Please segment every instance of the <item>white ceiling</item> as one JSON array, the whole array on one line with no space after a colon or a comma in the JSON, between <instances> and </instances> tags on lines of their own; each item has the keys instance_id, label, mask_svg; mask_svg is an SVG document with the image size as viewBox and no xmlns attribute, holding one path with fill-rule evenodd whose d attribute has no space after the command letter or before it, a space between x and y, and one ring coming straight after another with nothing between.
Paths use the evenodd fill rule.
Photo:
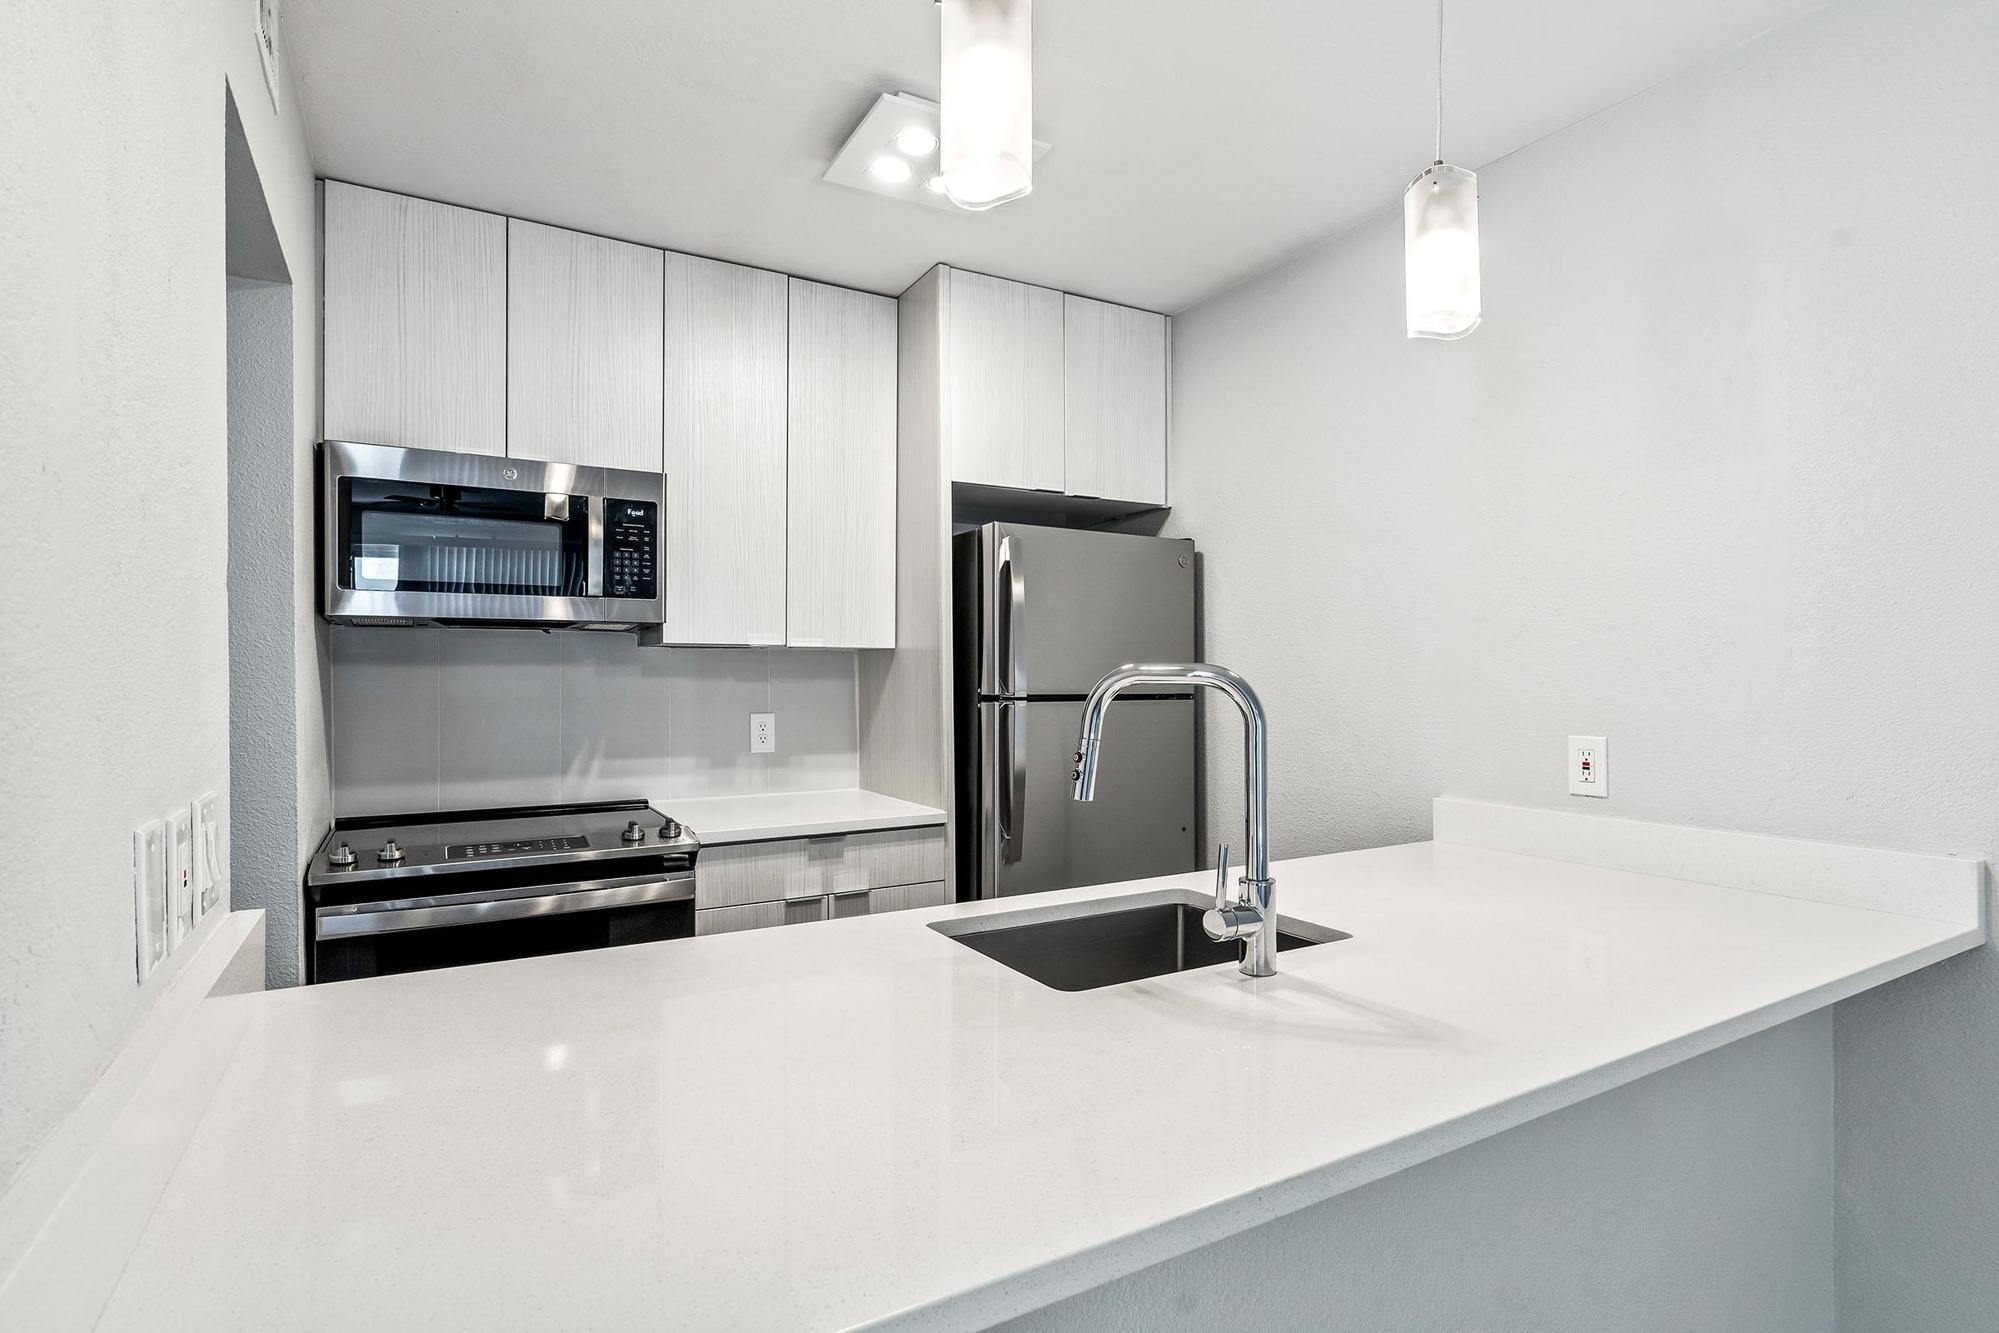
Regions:
<instances>
[{"instance_id":1,"label":"white ceiling","mask_svg":"<svg viewBox=\"0 0 1999 1333\"><path fill-rule=\"evenodd\" d=\"M321 174L895 294L938 260L1174 313L1309 244L1396 204L1404 184L1431 159L1433 6L1425 0L1042 0L1035 10L1036 136L1052 144L1029 198L984 214L951 215L828 184L819 178L841 142L880 91L937 96L937 17L927 0L293 0L284 25ZM1479 166L1823 3L1819 0L1457 0L1449 9L1447 157Z\"/></svg>"}]
</instances>

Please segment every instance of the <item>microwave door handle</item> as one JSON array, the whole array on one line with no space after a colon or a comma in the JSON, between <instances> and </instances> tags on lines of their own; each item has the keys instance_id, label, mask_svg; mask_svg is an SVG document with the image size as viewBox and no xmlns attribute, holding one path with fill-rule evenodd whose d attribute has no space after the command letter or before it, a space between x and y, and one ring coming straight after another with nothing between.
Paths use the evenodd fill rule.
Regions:
<instances>
[{"instance_id":1,"label":"microwave door handle","mask_svg":"<svg viewBox=\"0 0 1999 1333\"><path fill-rule=\"evenodd\" d=\"M588 522L587 551L587 584L586 595L591 598L602 598L604 582L604 555L605 497L593 495L586 499Z\"/></svg>"}]
</instances>

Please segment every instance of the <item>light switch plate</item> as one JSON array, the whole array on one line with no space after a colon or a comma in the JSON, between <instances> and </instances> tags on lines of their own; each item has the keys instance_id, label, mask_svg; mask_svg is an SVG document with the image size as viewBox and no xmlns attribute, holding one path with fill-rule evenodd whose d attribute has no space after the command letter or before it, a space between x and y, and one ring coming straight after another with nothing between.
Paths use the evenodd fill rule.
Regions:
<instances>
[{"instance_id":1,"label":"light switch plate","mask_svg":"<svg viewBox=\"0 0 1999 1333\"><path fill-rule=\"evenodd\" d=\"M750 749L751 753L775 753L777 748L774 713L752 713L750 717L751 738Z\"/></svg>"},{"instance_id":2,"label":"light switch plate","mask_svg":"<svg viewBox=\"0 0 1999 1333\"><path fill-rule=\"evenodd\" d=\"M194 913L197 921L219 905L226 879L224 834L222 829L219 797L211 791L196 798L191 809L193 832L193 891Z\"/></svg>"},{"instance_id":3,"label":"light switch plate","mask_svg":"<svg viewBox=\"0 0 1999 1333\"><path fill-rule=\"evenodd\" d=\"M154 968L166 960L170 944L169 908L166 856L166 824L154 819L139 826L133 836L133 873L137 978L142 983Z\"/></svg>"},{"instance_id":4,"label":"light switch plate","mask_svg":"<svg viewBox=\"0 0 1999 1333\"><path fill-rule=\"evenodd\" d=\"M1571 795L1602 798L1607 797L1607 740L1600 736L1572 736L1568 737L1568 788Z\"/></svg>"}]
</instances>

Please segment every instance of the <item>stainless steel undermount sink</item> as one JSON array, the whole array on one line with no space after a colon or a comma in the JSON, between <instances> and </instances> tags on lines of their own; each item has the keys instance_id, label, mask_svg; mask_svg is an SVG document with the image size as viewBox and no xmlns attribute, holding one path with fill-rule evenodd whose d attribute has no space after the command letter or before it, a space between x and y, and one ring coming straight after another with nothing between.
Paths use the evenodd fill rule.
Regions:
<instances>
[{"instance_id":1,"label":"stainless steel undermount sink","mask_svg":"<svg viewBox=\"0 0 1999 1333\"><path fill-rule=\"evenodd\" d=\"M1175 972L1241 962L1243 941L1214 942L1202 929L1202 914L1214 905L1210 898L1191 890L1163 890L985 916L930 922L930 928L1051 988L1067 991L1088 990ZM1347 939L1348 933L1279 915L1277 948L1287 950Z\"/></svg>"}]
</instances>

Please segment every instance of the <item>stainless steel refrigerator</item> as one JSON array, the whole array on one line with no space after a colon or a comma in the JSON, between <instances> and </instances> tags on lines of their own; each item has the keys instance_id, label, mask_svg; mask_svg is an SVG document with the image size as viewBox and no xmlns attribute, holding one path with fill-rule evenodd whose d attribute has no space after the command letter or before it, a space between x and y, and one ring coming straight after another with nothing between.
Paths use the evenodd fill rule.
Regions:
<instances>
[{"instance_id":1,"label":"stainless steel refrigerator","mask_svg":"<svg viewBox=\"0 0 1999 1333\"><path fill-rule=\"evenodd\" d=\"M1101 675L1122 663L1197 661L1195 550L1192 541L991 522L953 538L960 896L986 898L1183 872L1198 869L1196 816L1200 774L1195 700L1187 693L1123 694L1106 719L1097 798L1089 804L1072 801L1070 780L1084 698Z\"/></svg>"}]
</instances>

